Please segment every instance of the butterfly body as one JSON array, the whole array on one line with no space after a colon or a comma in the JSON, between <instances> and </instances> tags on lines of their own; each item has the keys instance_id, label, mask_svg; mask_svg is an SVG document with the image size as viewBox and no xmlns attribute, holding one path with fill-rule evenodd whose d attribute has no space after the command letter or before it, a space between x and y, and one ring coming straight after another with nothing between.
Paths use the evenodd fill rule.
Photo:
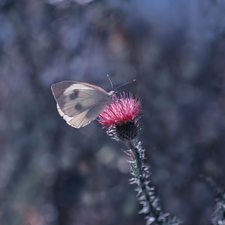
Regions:
<instances>
[{"instance_id":1,"label":"butterfly body","mask_svg":"<svg viewBox=\"0 0 225 225\"><path fill-rule=\"evenodd\" d=\"M77 128L84 127L97 118L100 113L104 110L107 105L109 105L115 92L113 91L108 93L100 87L86 83L74 81L64 81L52 85L51 88L52 92L57 104L57 108L59 113L67 123L73 127Z\"/></svg>"}]
</instances>

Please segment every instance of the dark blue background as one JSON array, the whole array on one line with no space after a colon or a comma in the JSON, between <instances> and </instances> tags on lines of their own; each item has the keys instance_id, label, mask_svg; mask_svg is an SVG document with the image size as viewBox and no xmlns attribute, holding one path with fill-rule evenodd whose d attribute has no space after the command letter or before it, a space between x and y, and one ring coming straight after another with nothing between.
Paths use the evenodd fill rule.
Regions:
<instances>
[{"instance_id":1,"label":"dark blue background","mask_svg":"<svg viewBox=\"0 0 225 225\"><path fill-rule=\"evenodd\" d=\"M111 87L106 75L109 74L115 87L136 78L137 81L119 89L143 97L143 119L140 138L146 151L146 164L151 165L151 178L163 209L175 215L187 225L210 225L210 216L214 209L214 200L212 192L199 178L200 172L213 177L218 184L224 187L225 129L225 2L221 0L143 0L139 1L111 0L102 1L74 0L1 0L0 5L0 203L0 224L7 225L27 224L38 225L145 225L144 216L137 213L142 208L136 200L135 185L129 185L127 179L131 178L127 157L120 149L126 147L110 139L96 121L81 129L75 129L67 125L57 112L55 102L50 90L51 84L64 80L73 80L91 83L110 91Z\"/></svg>"}]
</instances>

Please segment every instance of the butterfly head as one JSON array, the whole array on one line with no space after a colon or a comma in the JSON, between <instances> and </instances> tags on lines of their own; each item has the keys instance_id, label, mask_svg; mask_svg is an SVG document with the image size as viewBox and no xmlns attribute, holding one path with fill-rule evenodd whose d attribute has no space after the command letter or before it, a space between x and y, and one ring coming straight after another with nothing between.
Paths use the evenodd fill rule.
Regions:
<instances>
[{"instance_id":1,"label":"butterfly head","mask_svg":"<svg viewBox=\"0 0 225 225\"><path fill-rule=\"evenodd\" d=\"M108 95L109 97L113 97L113 96L116 92L113 90L109 92Z\"/></svg>"}]
</instances>

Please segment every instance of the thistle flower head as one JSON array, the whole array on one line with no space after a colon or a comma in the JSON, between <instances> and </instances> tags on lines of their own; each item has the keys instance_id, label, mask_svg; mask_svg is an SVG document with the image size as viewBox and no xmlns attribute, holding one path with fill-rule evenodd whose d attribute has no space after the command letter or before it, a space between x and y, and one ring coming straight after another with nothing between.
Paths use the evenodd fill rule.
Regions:
<instances>
[{"instance_id":1,"label":"thistle flower head","mask_svg":"<svg viewBox=\"0 0 225 225\"><path fill-rule=\"evenodd\" d=\"M140 129L141 107L141 101L140 99L136 97L134 98L132 93L127 94L123 92L123 94L120 94L120 97L114 96L110 105L105 108L105 109L99 116L98 122L103 125L103 128L107 128L107 134L111 136L112 136L113 139L123 141L128 141L136 138L139 133Z\"/></svg>"}]
</instances>

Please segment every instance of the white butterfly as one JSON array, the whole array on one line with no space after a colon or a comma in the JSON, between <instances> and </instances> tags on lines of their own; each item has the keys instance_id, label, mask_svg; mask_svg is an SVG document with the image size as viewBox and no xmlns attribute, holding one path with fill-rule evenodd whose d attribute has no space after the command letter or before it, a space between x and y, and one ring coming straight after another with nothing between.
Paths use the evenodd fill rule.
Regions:
<instances>
[{"instance_id":1,"label":"white butterfly","mask_svg":"<svg viewBox=\"0 0 225 225\"><path fill-rule=\"evenodd\" d=\"M52 85L51 88L52 92L57 104L57 108L59 113L67 123L73 127L78 128L84 127L97 118L99 115L111 101L115 91L111 91L108 93L100 87L86 83L74 81L64 81Z\"/></svg>"}]
</instances>

